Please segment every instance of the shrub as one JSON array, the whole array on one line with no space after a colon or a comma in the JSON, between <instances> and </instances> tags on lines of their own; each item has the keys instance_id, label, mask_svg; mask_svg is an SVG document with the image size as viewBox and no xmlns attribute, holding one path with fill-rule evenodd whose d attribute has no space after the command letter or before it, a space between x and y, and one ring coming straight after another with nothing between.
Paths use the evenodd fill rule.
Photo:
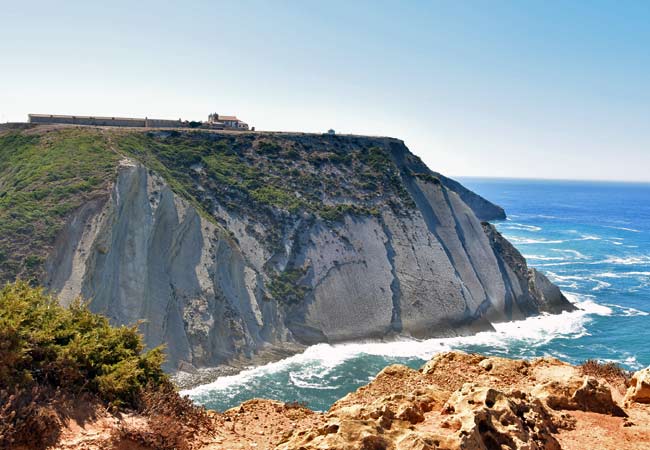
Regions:
<instances>
[{"instance_id":1,"label":"shrub","mask_svg":"<svg viewBox=\"0 0 650 450\"><path fill-rule=\"evenodd\" d=\"M52 403L57 401L56 394L49 389L37 385L30 389L18 388L12 391L0 390L0 448L14 448L22 446L30 449L45 448L55 444L60 434L61 421Z\"/></svg>"},{"instance_id":2,"label":"shrub","mask_svg":"<svg viewBox=\"0 0 650 450\"><path fill-rule=\"evenodd\" d=\"M326 221L333 222L340 221L346 215L358 215L362 216L371 215L378 216L379 212L378 209L348 204L337 204L339 205L325 206L321 207L318 212L321 218Z\"/></svg>"},{"instance_id":3,"label":"shrub","mask_svg":"<svg viewBox=\"0 0 650 450\"><path fill-rule=\"evenodd\" d=\"M29 389L36 385L78 393L84 391L96 394L102 399L114 405L137 407L140 390L148 383L159 385L167 381L161 367L164 357L160 347L144 353L144 346L135 326L112 327L105 317L93 313L80 301L74 301L68 309L60 306L54 298L44 293L42 289L30 287L27 283L19 281L5 286L0 292L0 390Z\"/></svg>"},{"instance_id":4,"label":"shrub","mask_svg":"<svg viewBox=\"0 0 650 450\"><path fill-rule=\"evenodd\" d=\"M303 268L287 268L285 271L280 273L272 279L269 285L269 291L275 300L287 304L301 303L307 293L307 287L300 285L300 281L307 274L307 269Z\"/></svg>"},{"instance_id":5,"label":"shrub","mask_svg":"<svg viewBox=\"0 0 650 450\"><path fill-rule=\"evenodd\" d=\"M440 179L434 175L430 173L416 172L418 173L412 173L412 175L424 181L426 181L434 184L439 185L441 184Z\"/></svg>"},{"instance_id":6,"label":"shrub","mask_svg":"<svg viewBox=\"0 0 650 450\"><path fill-rule=\"evenodd\" d=\"M627 385L631 377L631 373L613 362L607 362L603 363L593 359L590 359L585 361L579 366L583 375L588 375L601 378L611 382L622 382Z\"/></svg>"},{"instance_id":7,"label":"shrub","mask_svg":"<svg viewBox=\"0 0 650 450\"><path fill-rule=\"evenodd\" d=\"M129 441L161 449L189 449L189 443L197 433L212 430L213 421L204 408L195 406L188 397L180 397L162 370L163 354L160 347L146 352L136 327L112 327L105 317L90 312L85 304L77 300L68 308L60 306L54 298L24 282L17 282L0 289L0 448L13 448L19 446L38 449L45 448L56 443L66 415L77 405L108 405L115 409L133 408L148 420L145 429L131 428L127 422L113 437L119 441Z\"/></svg>"},{"instance_id":8,"label":"shrub","mask_svg":"<svg viewBox=\"0 0 650 450\"><path fill-rule=\"evenodd\" d=\"M282 149L280 145L275 142L265 141L260 141L257 148L259 153L266 155L270 157L273 157L278 155Z\"/></svg>"},{"instance_id":9,"label":"shrub","mask_svg":"<svg viewBox=\"0 0 650 450\"><path fill-rule=\"evenodd\" d=\"M161 450L183 450L192 448L189 444L197 434L214 429L214 422L204 407L199 407L193 404L189 397L180 397L171 384L167 383L161 386L154 387L148 386L142 394L140 412L148 418L146 427L125 423L114 433L113 440L117 442L124 441L133 442L148 448L153 448Z\"/></svg>"}]
</instances>

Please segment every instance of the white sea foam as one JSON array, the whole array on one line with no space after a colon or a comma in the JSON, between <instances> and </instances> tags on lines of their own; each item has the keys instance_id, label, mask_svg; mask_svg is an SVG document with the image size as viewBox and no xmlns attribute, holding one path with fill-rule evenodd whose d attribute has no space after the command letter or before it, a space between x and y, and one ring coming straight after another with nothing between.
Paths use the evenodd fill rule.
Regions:
<instances>
[{"instance_id":1,"label":"white sea foam","mask_svg":"<svg viewBox=\"0 0 650 450\"><path fill-rule=\"evenodd\" d=\"M578 240L582 241L587 240L601 240L602 238L598 236L594 235L582 235Z\"/></svg>"},{"instance_id":2,"label":"white sea foam","mask_svg":"<svg viewBox=\"0 0 650 450\"><path fill-rule=\"evenodd\" d=\"M324 390L331 390L338 389L339 386L335 385L327 384L322 383L322 379L316 378L316 382L312 382L306 381L304 376L298 372L292 372L288 374L292 384L300 388L306 388ZM307 377L311 378L311 374Z\"/></svg>"},{"instance_id":3,"label":"white sea foam","mask_svg":"<svg viewBox=\"0 0 650 450\"><path fill-rule=\"evenodd\" d=\"M537 239L527 238L518 236L514 236L506 235L506 238L510 241L515 244L523 245L532 244L560 244L566 242L565 240L557 240Z\"/></svg>"},{"instance_id":4,"label":"white sea foam","mask_svg":"<svg viewBox=\"0 0 650 450\"><path fill-rule=\"evenodd\" d=\"M565 296L575 305L587 314L590 314L602 316L610 316L614 313L613 309L605 305L597 303L593 300L593 296L581 294L574 293L564 292Z\"/></svg>"},{"instance_id":5,"label":"white sea foam","mask_svg":"<svg viewBox=\"0 0 650 450\"><path fill-rule=\"evenodd\" d=\"M567 262L555 262L540 264L536 264L535 267L544 267L563 266L581 264L585 264L584 262L576 261L571 261Z\"/></svg>"},{"instance_id":6,"label":"white sea foam","mask_svg":"<svg viewBox=\"0 0 650 450\"><path fill-rule=\"evenodd\" d=\"M595 279L592 278L591 280L595 282L596 282L596 287L595 285L592 289L592 291L598 291L605 288L610 287L611 287L611 283L606 282L601 280Z\"/></svg>"},{"instance_id":7,"label":"white sea foam","mask_svg":"<svg viewBox=\"0 0 650 450\"><path fill-rule=\"evenodd\" d=\"M650 315L650 313L645 311L630 307L624 307L619 305L609 304L603 304L614 310L615 314L628 317L635 316L646 316Z\"/></svg>"},{"instance_id":8,"label":"white sea foam","mask_svg":"<svg viewBox=\"0 0 650 450\"><path fill-rule=\"evenodd\" d=\"M618 256L608 256L605 260L597 262L596 265L601 263L605 264L628 265L641 265L650 264L650 255L637 255L635 256L628 256L624 257Z\"/></svg>"},{"instance_id":9,"label":"white sea foam","mask_svg":"<svg viewBox=\"0 0 650 450\"><path fill-rule=\"evenodd\" d=\"M625 274L621 273L604 272L602 273L598 273L596 276L604 278L614 278L618 279L622 278L626 278Z\"/></svg>"},{"instance_id":10,"label":"white sea foam","mask_svg":"<svg viewBox=\"0 0 650 450\"><path fill-rule=\"evenodd\" d=\"M317 380L324 377L333 369L349 359L362 355L375 355L389 357L399 357L416 358L427 360L439 352L470 346L484 346L500 350L507 353L515 342L524 343L529 348L537 347L558 338L565 337L577 338L588 334L585 327L590 315L612 315L612 309L594 302L591 297L572 293L564 294L580 309L556 315L545 314L517 321L492 324L495 331L483 332L470 336L421 340L405 339L388 342L366 342L330 345L320 344L308 347L304 352L279 361L246 370L236 375L222 377L211 383L180 392L195 398L216 391L224 391L239 386L244 386L259 377L289 370L291 382L300 387L322 388Z\"/></svg>"},{"instance_id":11,"label":"white sea foam","mask_svg":"<svg viewBox=\"0 0 650 450\"><path fill-rule=\"evenodd\" d=\"M620 230L637 233L640 233L640 230L635 229L626 227L608 226L605 226L605 228L615 229Z\"/></svg>"},{"instance_id":12,"label":"white sea foam","mask_svg":"<svg viewBox=\"0 0 650 450\"><path fill-rule=\"evenodd\" d=\"M644 366L638 362L637 357L632 355L627 357L622 362L633 369L642 369Z\"/></svg>"},{"instance_id":13,"label":"white sea foam","mask_svg":"<svg viewBox=\"0 0 650 450\"><path fill-rule=\"evenodd\" d=\"M551 271L547 271L548 277L555 283L562 287L574 289L578 289L578 282L584 282L595 283L595 286L590 290L594 291L598 291L611 286L611 283L599 279L594 276L568 275L561 275Z\"/></svg>"},{"instance_id":14,"label":"white sea foam","mask_svg":"<svg viewBox=\"0 0 650 450\"><path fill-rule=\"evenodd\" d=\"M502 228L509 230L518 230L525 231L538 232L542 230L542 228L538 226L524 224L512 222L511 223L507 223L502 226Z\"/></svg>"},{"instance_id":15,"label":"white sea foam","mask_svg":"<svg viewBox=\"0 0 650 450\"><path fill-rule=\"evenodd\" d=\"M590 280L590 277L581 276L577 275L561 275L551 271L548 271L547 274L553 281L561 281L559 282L571 280L584 281Z\"/></svg>"},{"instance_id":16,"label":"white sea foam","mask_svg":"<svg viewBox=\"0 0 650 450\"><path fill-rule=\"evenodd\" d=\"M567 259L563 257L555 257L539 255L523 255L527 260L531 260L550 261L563 261Z\"/></svg>"},{"instance_id":17,"label":"white sea foam","mask_svg":"<svg viewBox=\"0 0 650 450\"><path fill-rule=\"evenodd\" d=\"M555 252L564 253L572 255L576 259L589 259L589 257L580 252L576 250L570 249L562 249L552 248L551 250Z\"/></svg>"},{"instance_id":18,"label":"white sea foam","mask_svg":"<svg viewBox=\"0 0 650 450\"><path fill-rule=\"evenodd\" d=\"M595 275L596 277L607 278L633 278L646 277L650 277L650 271L630 271L626 272L618 272L620 273L607 272L599 273Z\"/></svg>"}]
</instances>

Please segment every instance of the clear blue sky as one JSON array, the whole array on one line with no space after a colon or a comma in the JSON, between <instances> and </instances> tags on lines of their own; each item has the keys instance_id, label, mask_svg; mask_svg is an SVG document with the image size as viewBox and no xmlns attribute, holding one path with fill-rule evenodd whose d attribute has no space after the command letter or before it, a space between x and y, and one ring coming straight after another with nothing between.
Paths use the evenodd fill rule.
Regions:
<instances>
[{"instance_id":1,"label":"clear blue sky","mask_svg":"<svg viewBox=\"0 0 650 450\"><path fill-rule=\"evenodd\" d=\"M210 1L172 2L0 1L0 122L25 120L28 112L203 119L211 112L236 114L261 130L323 131L331 127L339 132L394 136L402 139L435 170L451 175L638 180L650 181L650 1L327 1Z\"/></svg>"}]
</instances>

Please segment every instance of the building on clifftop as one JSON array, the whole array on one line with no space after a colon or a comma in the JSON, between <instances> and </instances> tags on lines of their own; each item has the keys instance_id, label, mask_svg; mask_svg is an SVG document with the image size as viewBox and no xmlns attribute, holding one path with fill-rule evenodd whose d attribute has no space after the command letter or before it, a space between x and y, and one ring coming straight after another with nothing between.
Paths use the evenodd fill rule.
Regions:
<instances>
[{"instance_id":1,"label":"building on clifftop","mask_svg":"<svg viewBox=\"0 0 650 450\"><path fill-rule=\"evenodd\" d=\"M241 130L248 130L249 128L248 124L242 121L235 116L221 115L217 113L213 113L208 116L208 123L212 125L218 125L222 124L224 128L228 129Z\"/></svg>"}]
</instances>

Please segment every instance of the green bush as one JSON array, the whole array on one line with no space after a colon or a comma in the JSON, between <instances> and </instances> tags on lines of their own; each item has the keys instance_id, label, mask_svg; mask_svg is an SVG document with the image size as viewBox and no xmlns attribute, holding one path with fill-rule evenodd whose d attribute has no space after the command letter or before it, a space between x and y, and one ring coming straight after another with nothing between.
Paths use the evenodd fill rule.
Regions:
<instances>
[{"instance_id":1,"label":"green bush","mask_svg":"<svg viewBox=\"0 0 650 450\"><path fill-rule=\"evenodd\" d=\"M269 291L275 300L286 304L301 303L308 291L307 287L300 285L300 281L305 275L307 270L303 268L287 268L285 271L278 274L271 281L269 285Z\"/></svg>"},{"instance_id":2,"label":"green bush","mask_svg":"<svg viewBox=\"0 0 650 450\"><path fill-rule=\"evenodd\" d=\"M140 394L146 385L160 385L168 381L161 367L165 358L160 347L144 353L144 346L135 326L112 327L104 316L92 313L82 301L75 301L67 308L60 306L54 298L44 293L42 289L30 287L27 283L19 281L0 289L0 390L28 389L37 385L66 390L74 393L89 392L114 405L136 407Z\"/></svg>"},{"instance_id":3,"label":"green bush","mask_svg":"<svg viewBox=\"0 0 650 450\"><path fill-rule=\"evenodd\" d=\"M430 173L425 173L420 172L416 173L411 174L419 179L438 185L442 184L441 183L438 177Z\"/></svg>"},{"instance_id":4,"label":"green bush","mask_svg":"<svg viewBox=\"0 0 650 450\"><path fill-rule=\"evenodd\" d=\"M266 155L272 157L278 155L282 149L278 143L274 142L265 141L261 141L258 145L258 153Z\"/></svg>"}]
</instances>

